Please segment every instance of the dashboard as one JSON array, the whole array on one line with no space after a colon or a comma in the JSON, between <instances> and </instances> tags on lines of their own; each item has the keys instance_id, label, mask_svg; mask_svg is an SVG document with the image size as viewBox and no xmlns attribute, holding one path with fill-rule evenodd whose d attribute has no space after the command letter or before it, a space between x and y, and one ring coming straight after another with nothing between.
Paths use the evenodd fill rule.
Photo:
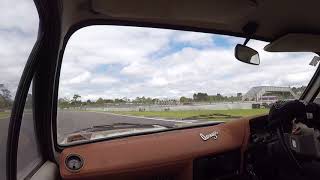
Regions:
<instances>
[{"instance_id":1,"label":"dashboard","mask_svg":"<svg viewBox=\"0 0 320 180\"><path fill-rule=\"evenodd\" d=\"M268 115L250 118L244 118L214 125L167 131L91 143L65 148L60 155L60 173L62 178L72 180L129 179L173 180L188 179L200 180L221 179L227 180L234 179L259 179L263 180L274 179L309 179L301 176L300 169L297 169L297 163L292 160L279 140L279 135L276 130L268 129ZM320 146L319 137L319 131L315 130L310 131L310 128L301 128L305 131L299 135L293 135L290 133L284 133L285 140L290 150L296 155L297 159L306 172L310 173L313 167L314 171L320 176L318 170L320 167L319 161L313 160L318 158ZM302 144L306 142L311 142L313 143Z\"/></svg>"},{"instance_id":2,"label":"dashboard","mask_svg":"<svg viewBox=\"0 0 320 180\"><path fill-rule=\"evenodd\" d=\"M165 180L194 179L198 180L207 179L229 179L240 175L243 168L243 158L248 145L250 132L249 125L249 119L241 119L215 125L186 129L176 130L144 135L135 136L119 139L98 142L71 147L64 149L60 156L60 173L63 179L82 179L86 180L97 179L144 179ZM216 137L211 134L216 133Z\"/></svg>"}]
</instances>

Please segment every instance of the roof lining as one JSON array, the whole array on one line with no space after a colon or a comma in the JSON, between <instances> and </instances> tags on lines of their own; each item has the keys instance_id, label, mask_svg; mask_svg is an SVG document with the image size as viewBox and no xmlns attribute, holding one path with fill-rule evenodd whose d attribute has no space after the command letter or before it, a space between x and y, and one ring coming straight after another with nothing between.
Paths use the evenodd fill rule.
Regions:
<instances>
[{"instance_id":1,"label":"roof lining","mask_svg":"<svg viewBox=\"0 0 320 180\"><path fill-rule=\"evenodd\" d=\"M72 35L75 32L80 29L88 26L99 25L106 25L127 26L142 27L155 28L159 28L177 30L187 31L198 32L215 34L224 35L243 38L247 38L247 37L244 33L240 33L228 31L219 30L207 28L197 27L191 26L177 25L161 23L154 23L139 21L116 20L112 19L102 19L96 18L98 19L92 19L81 21L77 23L72 25L68 30L65 36L65 41L69 39ZM251 35L249 39L254 39L269 42L273 41L272 40L272 39L259 36L255 35Z\"/></svg>"},{"instance_id":2,"label":"roof lining","mask_svg":"<svg viewBox=\"0 0 320 180\"><path fill-rule=\"evenodd\" d=\"M63 7L62 20L63 24L62 29L63 34L66 35L70 29L79 29L86 26L95 25L117 25L143 27L160 28L199 32L219 34L246 38L247 34L242 31L243 26L249 22L256 22L259 26L259 30L250 38L269 42L289 33L314 33L318 34L320 31L320 25L313 22L318 22L320 18L316 14L320 1L313 0L309 3L293 3L289 0L280 1L272 0L271 1L259 0L253 3L249 0L240 3L236 0L230 0L223 2L216 0L203 0L200 4L190 0L181 0L167 1L157 0L153 3L146 0L142 0L138 2L110 0L75 0L73 1L63 1ZM92 5L97 2L98 10Z\"/></svg>"}]
</instances>

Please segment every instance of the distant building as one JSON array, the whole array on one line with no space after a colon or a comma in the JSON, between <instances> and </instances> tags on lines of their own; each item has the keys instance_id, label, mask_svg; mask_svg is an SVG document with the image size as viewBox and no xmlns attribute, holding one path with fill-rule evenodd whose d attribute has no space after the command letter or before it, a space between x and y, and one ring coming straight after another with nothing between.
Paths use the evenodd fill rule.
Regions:
<instances>
[{"instance_id":1,"label":"distant building","mask_svg":"<svg viewBox=\"0 0 320 180\"><path fill-rule=\"evenodd\" d=\"M255 86L257 87L252 87L247 93L242 96L242 100L247 101L276 101L282 98L279 97L285 97L288 99L294 99L298 98L296 94L294 93L290 87L286 87L268 86Z\"/></svg>"}]
</instances>

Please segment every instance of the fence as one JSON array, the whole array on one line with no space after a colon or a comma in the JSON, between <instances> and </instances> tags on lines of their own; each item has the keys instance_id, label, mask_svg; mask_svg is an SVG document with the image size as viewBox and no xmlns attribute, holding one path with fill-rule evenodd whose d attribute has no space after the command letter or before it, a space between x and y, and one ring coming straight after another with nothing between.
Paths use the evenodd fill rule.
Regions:
<instances>
[{"instance_id":1,"label":"fence","mask_svg":"<svg viewBox=\"0 0 320 180\"><path fill-rule=\"evenodd\" d=\"M206 104L202 103L189 105L143 105L125 104L113 105L107 104L109 105L103 105L99 107L95 107L85 106L75 108L73 109L78 109L90 111L171 111L192 110L218 110L239 109L252 109L252 102L221 102L219 103Z\"/></svg>"}]
</instances>

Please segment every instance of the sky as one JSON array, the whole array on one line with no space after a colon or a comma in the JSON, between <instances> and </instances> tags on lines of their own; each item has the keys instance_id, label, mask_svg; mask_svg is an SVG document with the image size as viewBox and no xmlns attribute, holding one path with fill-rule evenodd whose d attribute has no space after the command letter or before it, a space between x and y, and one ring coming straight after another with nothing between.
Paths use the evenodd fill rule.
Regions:
<instances>
[{"instance_id":1,"label":"sky","mask_svg":"<svg viewBox=\"0 0 320 180\"><path fill-rule=\"evenodd\" d=\"M82 100L102 98L134 98L138 96L143 96L157 98L177 98L181 96L191 97L194 92L205 92L211 95L219 93L226 95L233 95L239 92L244 93L254 86L266 85L283 86L298 86L307 85L317 67L308 65L314 55L310 53L270 53L263 51L263 47L268 43L264 42L251 40L248 45L260 52L261 64L257 66L241 63L234 58L234 48L237 43L243 43L244 39L234 37L202 33L146 28L114 26L91 26L79 30L70 38L64 54L60 80L59 97L71 98L75 94L81 94ZM37 36L38 18L36 10L31 0L2 0L0 8L2 14L0 18L0 71L0 84L5 84L11 91L15 93L22 71Z\"/></svg>"},{"instance_id":2,"label":"sky","mask_svg":"<svg viewBox=\"0 0 320 180\"><path fill-rule=\"evenodd\" d=\"M35 42L37 37L38 23L39 23L38 16L36 9L32 0L1 0L0 11L1 12L0 19L0 84L4 84L12 93L14 95L16 91L22 72L28 57Z\"/></svg>"}]
</instances>

